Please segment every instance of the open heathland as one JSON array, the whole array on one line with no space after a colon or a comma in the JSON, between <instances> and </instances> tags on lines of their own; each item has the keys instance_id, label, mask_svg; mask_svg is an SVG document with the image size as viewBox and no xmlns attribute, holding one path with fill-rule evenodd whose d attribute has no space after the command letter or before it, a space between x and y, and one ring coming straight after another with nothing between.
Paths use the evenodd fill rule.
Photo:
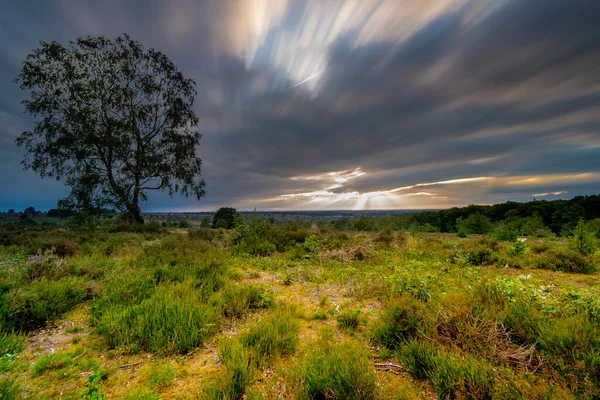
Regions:
<instances>
[{"instance_id":1,"label":"open heathland","mask_svg":"<svg viewBox=\"0 0 600 400\"><path fill-rule=\"evenodd\" d=\"M596 238L560 237L550 235L500 239L495 235L411 232L386 228L368 232L352 232L301 224L273 224L265 218L240 218L234 230L162 228L151 224L142 227L50 228L35 227L3 230L0 251L0 399L75 399L123 398L128 399L413 399L427 398L518 399L597 398L600 394L600 289Z\"/></svg>"}]
</instances>

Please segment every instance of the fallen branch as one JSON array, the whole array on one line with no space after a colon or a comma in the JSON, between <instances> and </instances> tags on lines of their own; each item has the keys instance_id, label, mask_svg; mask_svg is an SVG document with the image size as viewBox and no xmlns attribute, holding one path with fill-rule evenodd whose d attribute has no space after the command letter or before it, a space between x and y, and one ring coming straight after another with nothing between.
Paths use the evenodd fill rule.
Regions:
<instances>
[{"instance_id":1,"label":"fallen branch","mask_svg":"<svg viewBox=\"0 0 600 400\"><path fill-rule=\"evenodd\" d=\"M82 356L86 353L87 349L83 349L85 350L80 354L74 357L73 360L75 360Z\"/></svg>"},{"instance_id":2,"label":"fallen branch","mask_svg":"<svg viewBox=\"0 0 600 400\"><path fill-rule=\"evenodd\" d=\"M121 365L119 368L123 368L121 369L127 368L138 365L142 363L142 361L141 361L133 363Z\"/></svg>"},{"instance_id":3,"label":"fallen branch","mask_svg":"<svg viewBox=\"0 0 600 400\"><path fill-rule=\"evenodd\" d=\"M396 368L402 369L403 367L399 365L390 363L375 363L376 368L377 367L381 367Z\"/></svg>"}]
</instances>

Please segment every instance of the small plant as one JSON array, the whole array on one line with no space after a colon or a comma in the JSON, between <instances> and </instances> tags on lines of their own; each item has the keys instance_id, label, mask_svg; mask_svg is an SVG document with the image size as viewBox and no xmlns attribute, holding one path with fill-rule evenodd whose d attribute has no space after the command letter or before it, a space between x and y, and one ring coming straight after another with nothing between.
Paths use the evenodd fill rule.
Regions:
<instances>
[{"instance_id":1,"label":"small plant","mask_svg":"<svg viewBox=\"0 0 600 400\"><path fill-rule=\"evenodd\" d=\"M100 400L104 399L104 394L101 393L101 384L100 382L103 377L99 374L94 374L90 375L86 384L86 388L81 392L80 397L81 399L90 400Z\"/></svg>"},{"instance_id":2,"label":"small plant","mask_svg":"<svg viewBox=\"0 0 600 400\"><path fill-rule=\"evenodd\" d=\"M457 233L457 237L460 238L467 238L468 234L467 233L464 229L460 229Z\"/></svg>"},{"instance_id":3,"label":"small plant","mask_svg":"<svg viewBox=\"0 0 600 400\"><path fill-rule=\"evenodd\" d=\"M65 330L66 333L79 333L83 332L83 328L82 328L79 326L73 326L66 329Z\"/></svg>"},{"instance_id":4,"label":"small plant","mask_svg":"<svg viewBox=\"0 0 600 400\"><path fill-rule=\"evenodd\" d=\"M520 240L516 240L518 241L515 241L513 246L508 250L508 254L512 256L518 256L524 254L527 249L527 246L525 242Z\"/></svg>"},{"instance_id":5,"label":"small plant","mask_svg":"<svg viewBox=\"0 0 600 400\"><path fill-rule=\"evenodd\" d=\"M594 254L597 248L593 232L588 230L584 221L581 218L576 228L572 231L573 237L572 241L574 249L584 256Z\"/></svg>"}]
</instances>

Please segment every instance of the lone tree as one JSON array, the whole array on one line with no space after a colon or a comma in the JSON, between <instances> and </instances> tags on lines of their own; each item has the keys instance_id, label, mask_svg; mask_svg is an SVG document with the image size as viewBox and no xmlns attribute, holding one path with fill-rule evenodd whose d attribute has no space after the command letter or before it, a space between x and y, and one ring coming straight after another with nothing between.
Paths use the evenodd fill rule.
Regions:
<instances>
[{"instance_id":1,"label":"lone tree","mask_svg":"<svg viewBox=\"0 0 600 400\"><path fill-rule=\"evenodd\" d=\"M175 192L187 196L203 197L205 184L201 175L201 161L196 152L201 136L194 128L199 121L193 110L195 91L195 81L184 77L167 56L152 49L147 50L138 42L124 34L113 40L102 37L78 38L65 47L56 42L41 42L41 46L29 54L16 81L21 88L30 92L30 99L23 102L26 112L34 117L36 122L33 130L22 133L16 142L27 150L23 163L24 167L38 172L40 176L64 180L72 189L69 198L82 210L110 205L122 211L129 211L136 222L144 223L139 202L147 199L147 192L154 190L166 191L172 196Z\"/></svg>"}]
</instances>

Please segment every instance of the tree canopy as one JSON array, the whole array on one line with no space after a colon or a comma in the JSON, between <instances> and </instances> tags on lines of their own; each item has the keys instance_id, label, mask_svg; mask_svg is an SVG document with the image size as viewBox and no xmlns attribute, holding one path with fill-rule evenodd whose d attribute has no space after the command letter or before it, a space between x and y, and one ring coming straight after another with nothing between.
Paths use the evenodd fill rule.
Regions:
<instances>
[{"instance_id":1,"label":"tree canopy","mask_svg":"<svg viewBox=\"0 0 600 400\"><path fill-rule=\"evenodd\" d=\"M213 223L212 221L213 228L223 228L230 229L234 227L234 221L236 213L236 209L229 207L223 207L218 209L213 218Z\"/></svg>"},{"instance_id":2,"label":"tree canopy","mask_svg":"<svg viewBox=\"0 0 600 400\"><path fill-rule=\"evenodd\" d=\"M38 172L41 176L63 180L71 189L70 199L82 210L108 205L131 213L137 222L144 222L139 202L145 200L149 191L157 190L202 198L205 193L205 183L201 175L201 158L196 154L201 136L195 129L198 119L194 112L195 82L184 77L167 56L153 49L147 49L124 34L113 40L102 37L78 38L65 47L56 42L44 42L27 57L16 81L22 89L29 91L30 98L24 102L25 112L32 115L36 122L32 131L23 132L16 142L27 151L23 164L25 168Z\"/></svg>"}]
</instances>

